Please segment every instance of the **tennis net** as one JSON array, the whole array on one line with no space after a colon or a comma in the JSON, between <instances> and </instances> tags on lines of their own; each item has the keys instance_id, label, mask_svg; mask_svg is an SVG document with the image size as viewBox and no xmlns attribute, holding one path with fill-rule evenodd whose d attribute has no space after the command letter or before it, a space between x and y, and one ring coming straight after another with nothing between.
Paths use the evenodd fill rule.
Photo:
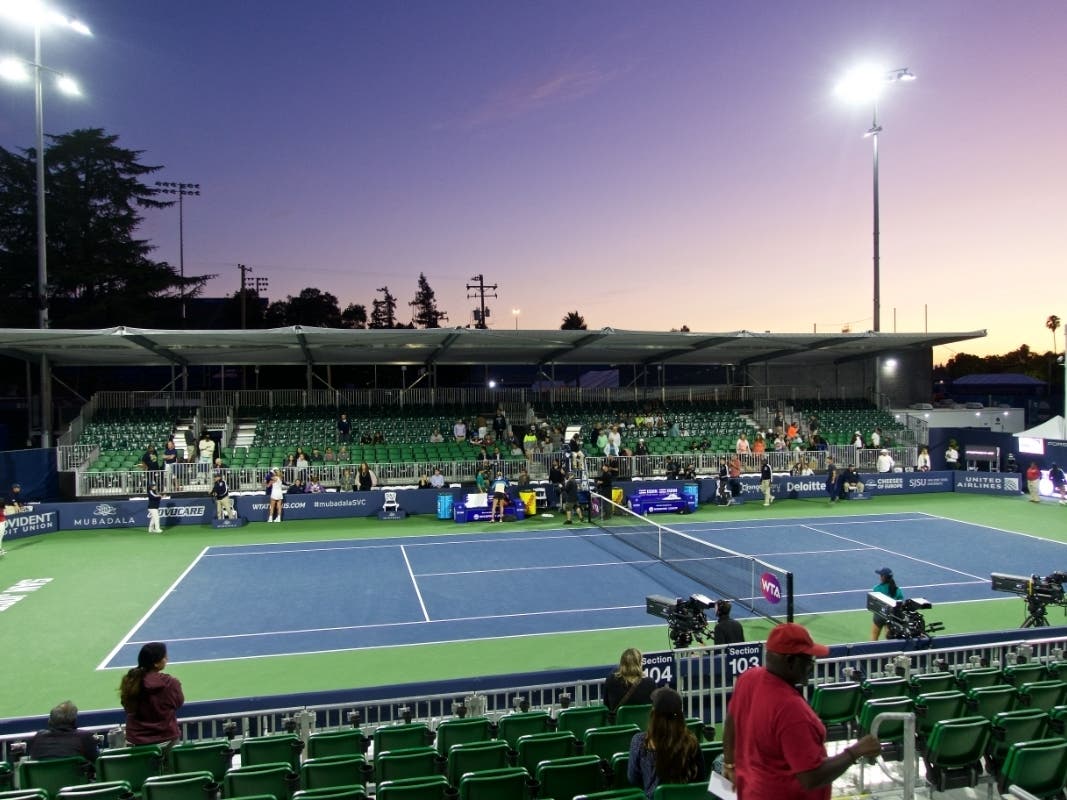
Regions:
<instances>
[{"instance_id":1,"label":"tennis net","mask_svg":"<svg viewBox=\"0 0 1067 800\"><path fill-rule=\"evenodd\" d=\"M793 573L750 555L739 553L704 541L655 522L595 493L591 493L593 510L591 521L615 539L648 556L653 557L714 593L716 599L727 599L775 622L793 621L794 611Z\"/></svg>"}]
</instances>

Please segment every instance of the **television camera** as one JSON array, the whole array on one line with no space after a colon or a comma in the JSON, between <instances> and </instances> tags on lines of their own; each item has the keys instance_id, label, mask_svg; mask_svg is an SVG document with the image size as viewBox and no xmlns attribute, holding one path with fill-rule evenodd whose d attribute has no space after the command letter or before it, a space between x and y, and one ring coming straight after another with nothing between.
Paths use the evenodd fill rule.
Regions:
<instances>
[{"instance_id":1,"label":"television camera","mask_svg":"<svg viewBox=\"0 0 1067 800\"><path fill-rule=\"evenodd\" d=\"M867 593L867 609L885 619L886 634L888 639L909 640L931 640L933 634L944 630L944 624L940 622L927 622L921 611L932 609L932 603L922 598L910 598L899 601L879 592L872 592Z\"/></svg>"},{"instance_id":2,"label":"television camera","mask_svg":"<svg viewBox=\"0 0 1067 800\"><path fill-rule=\"evenodd\" d=\"M649 614L667 620L669 640L675 649L688 648L694 640L702 644L714 635L705 612L716 605L716 601L700 594L694 594L686 599L673 599L656 595L646 596L646 610Z\"/></svg>"},{"instance_id":3,"label":"television camera","mask_svg":"<svg viewBox=\"0 0 1067 800\"><path fill-rule=\"evenodd\" d=\"M1015 594L1022 597L1026 605L1026 616L1021 627L1049 627L1047 605L1056 605L1064 608L1067 615L1067 600L1063 583L1067 583L1067 572L1058 571L1043 577L1035 574L1029 577L997 573L991 573L992 590Z\"/></svg>"}]
</instances>

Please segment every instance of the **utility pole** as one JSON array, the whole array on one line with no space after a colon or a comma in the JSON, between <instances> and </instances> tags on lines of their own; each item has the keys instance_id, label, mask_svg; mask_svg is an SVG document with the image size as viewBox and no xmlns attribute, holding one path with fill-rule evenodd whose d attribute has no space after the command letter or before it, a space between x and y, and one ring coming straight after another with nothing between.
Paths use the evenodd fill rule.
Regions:
<instances>
[{"instance_id":1,"label":"utility pole","mask_svg":"<svg viewBox=\"0 0 1067 800\"><path fill-rule=\"evenodd\" d=\"M474 309L474 313L476 321L475 327L479 329L487 329L486 318L490 315L490 311L485 304L485 300L487 296L495 298L497 297L496 291L499 287L495 284L491 285L485 285L483 275L479 274L469 280L478 282L473 284L469 283L465 286L468 292L467 299L479 298L479 307ZM470 294L471 290L476 290L474 294Z\"/></svg>"},{"instance_id":2,"label":"utility pole","mask_svg":"<svg viewBox=\"0 0 1067 800\"><path fill-rule=\"evenodd\" d=\"M249 290L255 291L258 300L269 286L269 279L265 277L249 277L249 274L253 272L253 269L243 264L236 264L241 274L240 287L240 297L241 329L247 329L247 294Z\"/></svg>"},{"instance_id":3,"label":"utility pole","mask_svg":"<svg viewBox=\"0 0 1067 800\"><path fill-rule=\"evenodd\" d=\"M185 292L183 216L183 204L184 196L200 196L200 187L199 183L163 182L156 181L159 193L177 195L179 208L179 257L180 275L182 279L180 290L181 299L180 310L181 326L185 327L186 313Z\"/></svg>"}]
</instances>

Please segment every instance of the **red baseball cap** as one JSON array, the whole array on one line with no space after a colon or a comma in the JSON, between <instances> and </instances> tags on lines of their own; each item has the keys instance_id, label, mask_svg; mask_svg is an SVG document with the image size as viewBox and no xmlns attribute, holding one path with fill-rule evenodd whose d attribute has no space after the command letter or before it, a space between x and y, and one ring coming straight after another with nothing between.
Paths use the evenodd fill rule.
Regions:
<instances>
[{"instance_id":1,"label":"red baseball cap","mask_svg":"<svg viewBox=\"0 0 1067 800\"><path fill-rule=\"evenodd\" d=\"M808 631L801 625L794 623L785 623L776 626L772 631L766 643L766 651L784 655L804 654L816 657L826 657L830 651L829 647L817 644L813 641Z\"/></svg>"}]
</instances>

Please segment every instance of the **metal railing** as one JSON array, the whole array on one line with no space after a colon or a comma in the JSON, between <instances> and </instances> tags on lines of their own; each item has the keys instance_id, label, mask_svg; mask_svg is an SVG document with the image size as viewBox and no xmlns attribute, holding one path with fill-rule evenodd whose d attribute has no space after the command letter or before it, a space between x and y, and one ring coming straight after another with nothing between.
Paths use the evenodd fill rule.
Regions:
<instances>
[{"instance_id":1,"label":"metal railing","mask_svg":"<svg viewBox=\"0 0 1067 800\"><path fill-rule=\"evenodd\" d=\"M65 445L61 444L57 448L57 467L59 471L74 471L80 467L85 466L100 455L100 444L83 444Z\"/></svg>"}]
</instances>

